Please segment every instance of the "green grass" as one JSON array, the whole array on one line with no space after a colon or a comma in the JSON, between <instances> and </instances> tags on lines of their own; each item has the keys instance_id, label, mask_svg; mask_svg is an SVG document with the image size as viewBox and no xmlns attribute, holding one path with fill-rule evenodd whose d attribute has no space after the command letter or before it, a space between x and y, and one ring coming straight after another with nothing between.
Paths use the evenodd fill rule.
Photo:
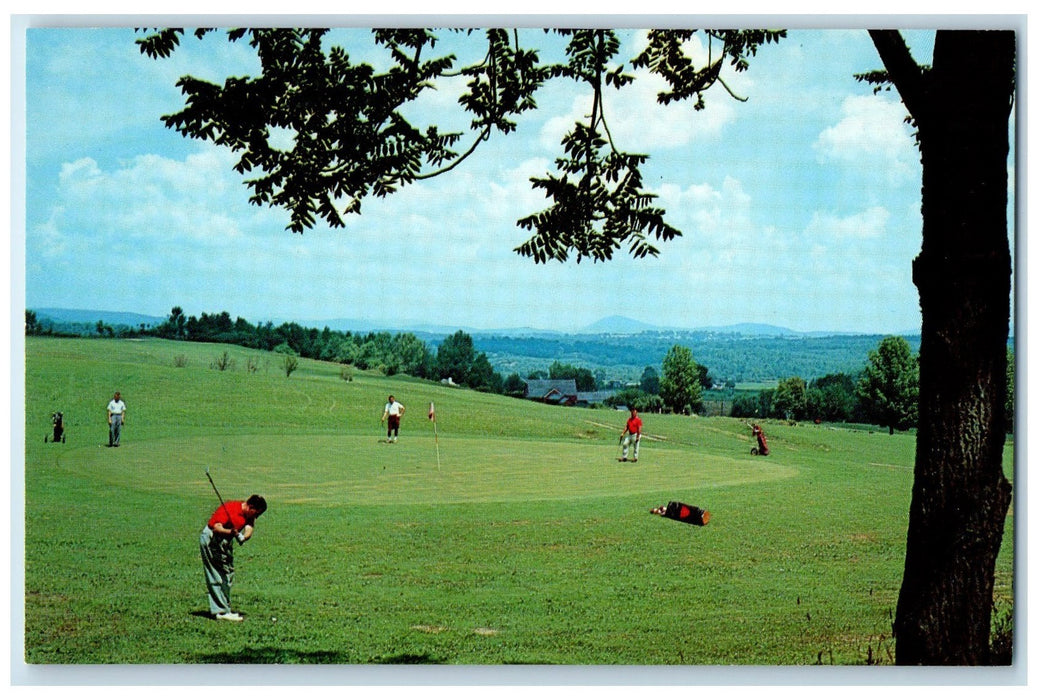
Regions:
<instances>
[{"instance_id":1,"label":"green grass","mask_svg":"<svg viewBox=\"0 0 1038 700\"><path fill-rule=\"evenodd\" d=\"M247 349L171 342L28 338L26 346L25 656L31 664L140 664L217 663L420 664L775 665L891 663L890 629L902 572L914 448L913 436L818 426L767 425L771 457L751 457L749 430L734 419L648 415L639 463L617 463L622 414L605 410L563 409L401 378L354 371L354 382L342 381L337 365L306 361L287 379L273 356ZM271 504L250 544L238 550L234 605L247 616L241 625L208 620L196 537L216 502L203 470L208 466L225 500L261 492ZM649 515L648 509L674 499L709 508L714 518L700 529ZM106 450L105 404L117 388L129 405L122 448ZM379 417L389 392L408 406L399 444L385 445ZM998 566L995 598L1002 607L1012 604L1012 513ZM55 410L66 413L68 443L44 444ZM226 348L236 364L222 373L209 365ZM436 431L425 415L430 401L437 403ZM1006 472L1012 474L1012 442L1006 448ZM250 357L261 369L246 372Z\"/></svg>"}]
</instances>

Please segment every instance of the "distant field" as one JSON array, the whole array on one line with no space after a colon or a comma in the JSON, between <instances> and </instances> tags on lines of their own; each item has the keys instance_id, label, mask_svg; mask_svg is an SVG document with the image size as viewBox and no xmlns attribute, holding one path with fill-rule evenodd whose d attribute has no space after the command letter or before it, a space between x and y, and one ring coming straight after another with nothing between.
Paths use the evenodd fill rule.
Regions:
<instances>
[{"instance_id":1,"label":"distant field","mask_svg":"<svg viewBox=\"0 0 1038 700\"><path fill-rule=\"evenodd\" d=\"M757 392L769 389L775 389L778 384L778 380L773 380L769 381L743 382L737 384L736 391L751 392Z\"/></svg>"},{"instance_id":2,"label":"distant field","mask_svg":"<svg viewBox=\"0 0 1038 700\"><path fill-rule=\"evenodd\" d=\"M892 663L890 628L902 571L915 438L831 426L766 424L772 456L752 457L749 431L739 420L650 415L639 463L617 463L622 412L553 407L414 380L355 371L345 382L337 365L306 360L286 379L275 355L234 347L160 341L26 338L25 657L31 664L345 664L780 665ZM238 550L234 601L247 618L239 625L208 620L196 536L217 502L203 471L208 466L225 499L262 493L271 504L250 544ZM714 518L699 529L648 514L649 508L675 499L708 508ZM1001 611L1013 606L1013 515L1011 510L997 573L996 600ZM108 450L103 409L117 388L129 406L122 448ZM407 406L399 444L385 445L379 418L389 392ZM68 442L46 444L52 411L65 412ZM235 363L225 372L211 366L224 350ZM1005 450L1005 470L1012 479L1012 442ZM435 401L436 429L425 413Z\"/></svg>"}]
</instances>

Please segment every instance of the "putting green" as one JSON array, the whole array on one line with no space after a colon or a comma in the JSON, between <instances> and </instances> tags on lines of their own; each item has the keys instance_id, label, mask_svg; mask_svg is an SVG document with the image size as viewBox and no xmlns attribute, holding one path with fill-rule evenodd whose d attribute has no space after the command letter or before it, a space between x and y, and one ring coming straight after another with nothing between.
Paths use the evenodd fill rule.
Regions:
<instances>
[{"instance_id":1,"label":"putting green","mask_svg":"<svg viewBox=\"0 0 1038 700\"><path fill-rule=\"evenodd\" d=\"M92 474L92 478L143 491L212 496L205 472L207 466L224 499L243 498L254 491L281 502L334 506L356 504L448 503L566 499L647 493L670 489L697 490L792 477L798 470L773 459L753 458L749 454L707 455L685 446L643 442L639 463L619 463L617 446L599 441L550 441L440 436L438 453L433 437L406 435L393 445L369 436L320 435L208 437L129 442L117 449L93 447L69 448L57 459L57 467Z\"/></svg>"}]
</instances>

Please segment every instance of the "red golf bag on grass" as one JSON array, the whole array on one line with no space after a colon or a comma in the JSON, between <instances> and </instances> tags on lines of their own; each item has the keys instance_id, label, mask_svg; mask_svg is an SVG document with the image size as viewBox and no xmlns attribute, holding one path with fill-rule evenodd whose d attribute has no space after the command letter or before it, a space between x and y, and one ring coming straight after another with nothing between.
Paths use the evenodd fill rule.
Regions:
<instances>
[{"instance_id":1,"label":"red golf bag on grass","mask_svg":"<svg viewBox=\"0 0 1038 700\"><path fill-rule=\"evenodd\" d=\"M671 501L665 506L660 506L649 511L660 516L693 525L704 526L710 521L710 515L709 511L690 505L675 501Z\"/></svg>"}]
</instances>

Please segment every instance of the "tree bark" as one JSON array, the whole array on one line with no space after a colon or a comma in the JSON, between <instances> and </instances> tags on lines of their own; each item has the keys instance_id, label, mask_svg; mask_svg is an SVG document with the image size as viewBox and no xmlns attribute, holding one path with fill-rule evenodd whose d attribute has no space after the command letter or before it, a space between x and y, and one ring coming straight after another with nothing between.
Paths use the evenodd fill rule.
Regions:
<instances>
[{"instance_id":1,"label":"tree bark","mask_svg":"<svg viewBox=\"0 0 1038 700\"><path fill-rule=\"evenodd\" d=\"M1010 312L1011 266L1006 215L1008 191L1008 123L1014 93L1015 33L1006 31L938 31L932 70L918 74L887 58L898 53L889 33L873 32L873 39L894 81L916 120L922 163L923 249L912 267L923 313L920 358L919 425L904 574L894 626L897 665L982 665L990 662L990 632L995 568L1012 491L1001 466L1006 433L1007 345ZM898 71L909 79L899 82Z\"/></svg>"}]
</instances>

